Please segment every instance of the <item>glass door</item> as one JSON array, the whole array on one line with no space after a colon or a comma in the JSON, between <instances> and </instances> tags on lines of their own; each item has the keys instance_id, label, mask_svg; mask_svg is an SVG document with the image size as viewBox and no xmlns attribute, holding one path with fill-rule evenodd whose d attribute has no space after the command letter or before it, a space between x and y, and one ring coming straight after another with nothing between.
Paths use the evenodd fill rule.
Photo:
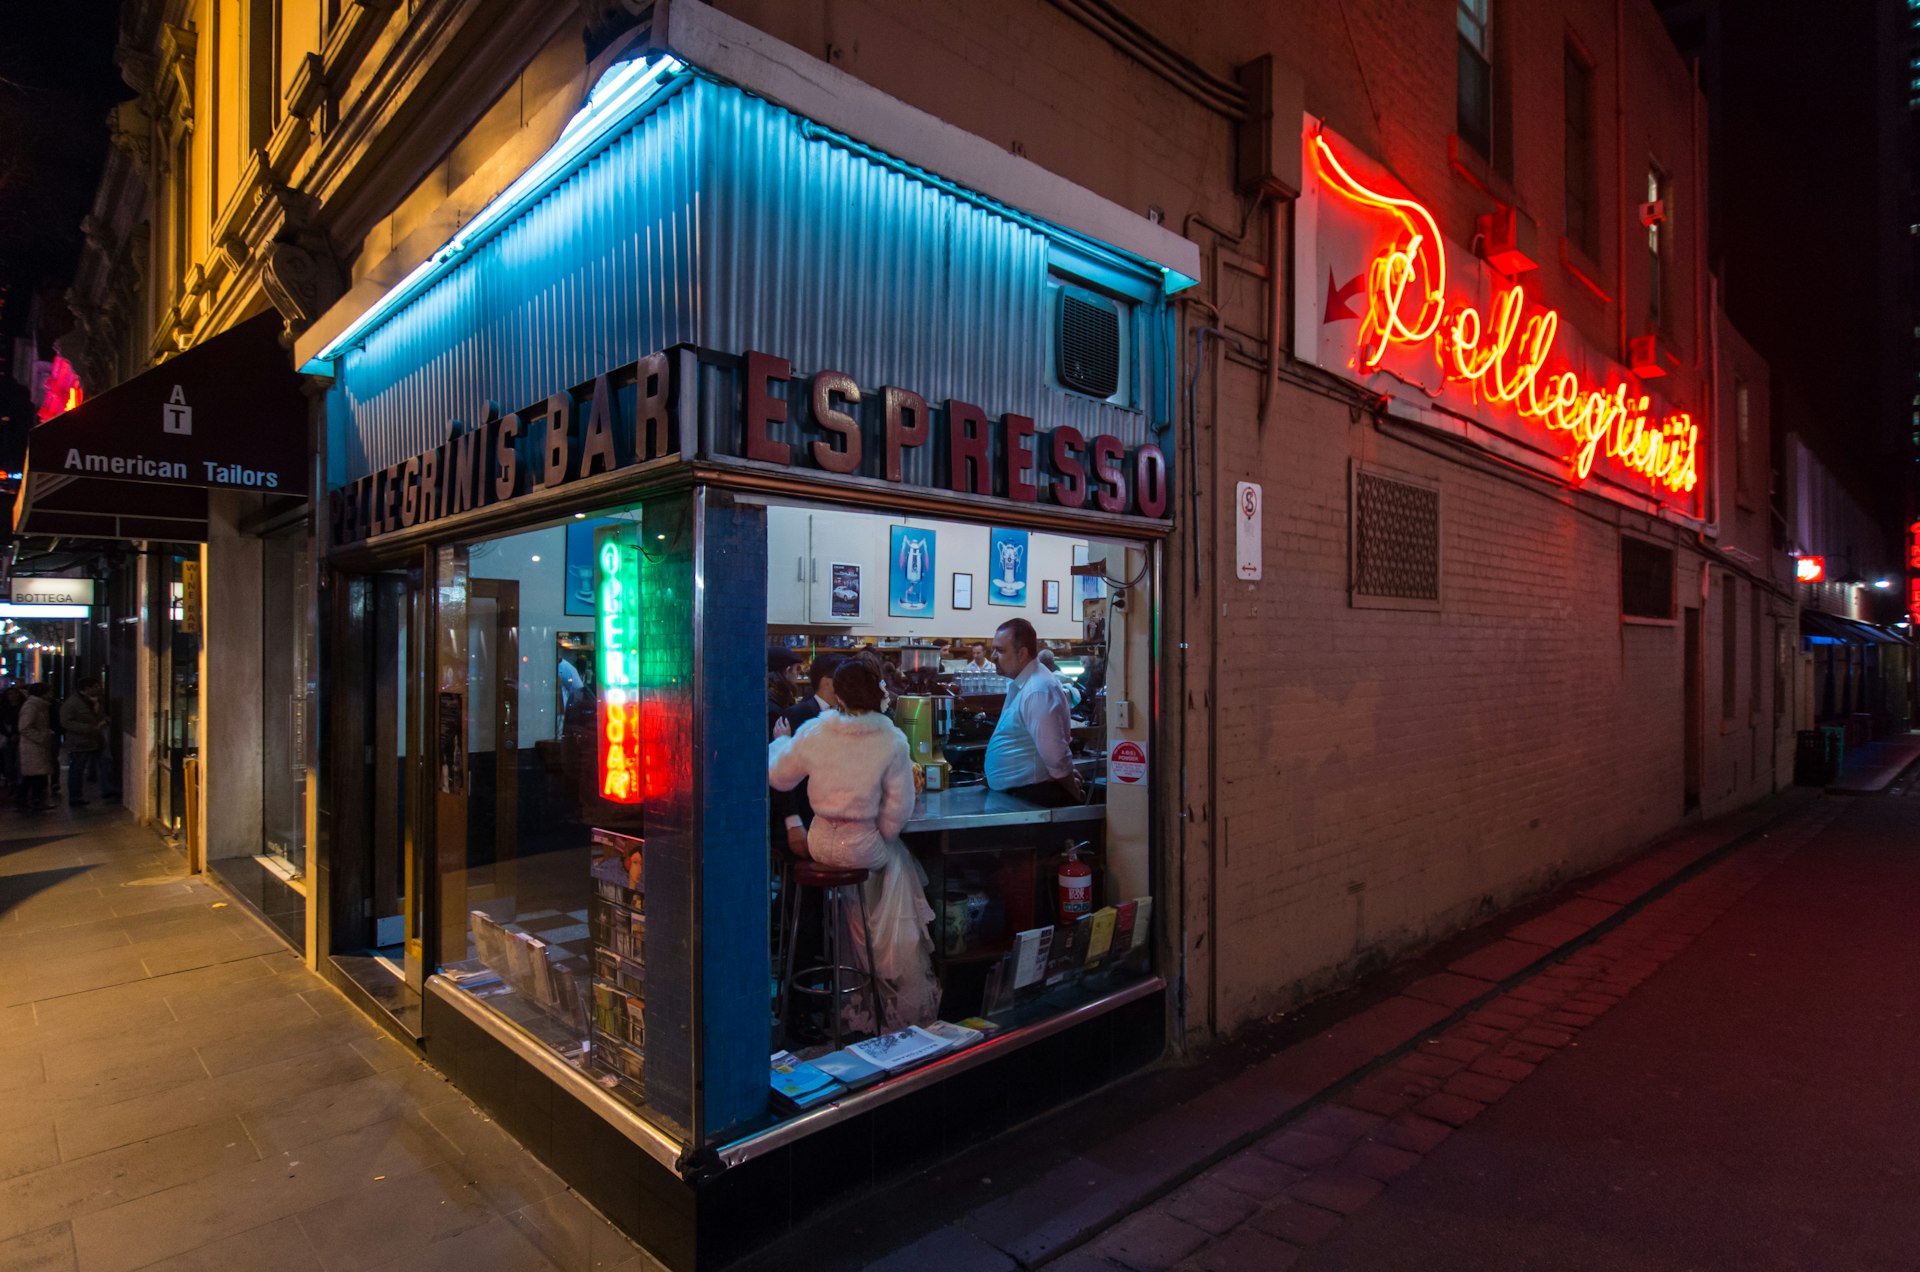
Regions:
<instances>
[{"instance_id":1,"label":"glass door","mask_svg":"<svg viewBox=\"0 0 1920 1272\"><path fill-rule=\"evenodd\" d=\"M175 835L184 834L187 809L188 760L197 758L199 718L198 699L202 634L200 629L199 578L200 565L197 553L191 556L173 553L159 559L169 599L167 617L158 634L159 681L157 762L153 773L154 801L161 825Z\"/></svg>"},{"instance_id":2,"label":"glass door","mask_svg":"<svg viewBox=\"0 0 1920 1272\"><path fill-rule=\"evenodd\" d=\"M420 646L424 625L419 619L423 588L420 570L379 576L374 644L376 660L371 724L374 733L372 906L375 948L389 961L401 967L407 985L417 991L424 986L422 872L417 856L422 837L416 822L426 811L420 798Z\"/></svg>"}]
</instances>

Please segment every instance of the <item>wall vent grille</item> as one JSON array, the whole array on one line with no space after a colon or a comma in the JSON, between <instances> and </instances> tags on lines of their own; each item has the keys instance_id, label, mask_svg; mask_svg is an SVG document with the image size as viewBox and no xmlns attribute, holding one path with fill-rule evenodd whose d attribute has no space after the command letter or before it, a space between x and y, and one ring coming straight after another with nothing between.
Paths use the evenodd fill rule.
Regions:
<instances>
[{"instance_id":1,"label":"wall vent grille","mask_svg":"<svg viewBox=\"0 0 1920 1272\"><path fill-rule=\"evenodd\" d=\"M1352 493L1352 593L1357 605L1369 600L1413 607L1437 607L1440 600L1440 501L1438 489L1355 469Z\"/></svg>"}]
</instances>

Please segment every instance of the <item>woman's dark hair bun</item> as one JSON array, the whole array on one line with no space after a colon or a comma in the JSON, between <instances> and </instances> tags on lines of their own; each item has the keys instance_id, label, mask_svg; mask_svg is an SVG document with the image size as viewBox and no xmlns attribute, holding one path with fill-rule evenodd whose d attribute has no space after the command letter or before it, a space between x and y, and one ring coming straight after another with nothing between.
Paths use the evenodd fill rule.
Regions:
<instances>
[{"instance_id":1,"label":"woman's dark hair bun","mask_svg":"<svg viewBox=\"0 0 1920 1272\"><path fill-rule=\"evenodd\" d=\"M849 659L833 671L832 679L835 693L843 705L852 711L869 712L880 710L884 700L881 682L871 669L860 661Z\"/></svg>"}]
</instances>

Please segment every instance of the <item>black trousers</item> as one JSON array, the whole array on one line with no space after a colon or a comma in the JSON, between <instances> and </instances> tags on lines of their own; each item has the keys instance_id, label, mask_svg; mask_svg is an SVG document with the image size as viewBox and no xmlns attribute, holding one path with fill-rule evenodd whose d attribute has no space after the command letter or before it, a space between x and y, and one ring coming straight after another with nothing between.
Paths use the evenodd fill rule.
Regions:
<instances>
[{"instance_id":1,"label":"black trousers","mask_svg":"<svg viewBox=\"0 0 1920 1272\"><path fill-rule=\"evenodd\" d=\"M1044 807L1060 807L1073 805L1079 802L1062 781L1050 779L1045 781L1007 789L1004 793L1015 796Z\"/></svg>"}]
</instances>

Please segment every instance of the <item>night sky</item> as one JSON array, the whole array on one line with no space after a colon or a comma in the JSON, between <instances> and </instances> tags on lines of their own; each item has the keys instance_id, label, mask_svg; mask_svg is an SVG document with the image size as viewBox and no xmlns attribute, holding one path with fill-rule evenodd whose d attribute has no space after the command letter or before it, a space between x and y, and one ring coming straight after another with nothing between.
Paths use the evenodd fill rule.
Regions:
<instances>
[{"instance_id":1,"label":"night sky","mask_svg":"<svg viewBox=\"0 0 1920 1272\"><path fill-rule=\"evenodd\" d=\"M108 142L105 116L112 105L131 96L113 63L119 0L0 0L0 285L7 289L7 306L0 327L12 334L25 319L26 298L39 288L62 290L71 280L80 244L80 222L90 207Z\"/></svg>"}]
</instances>

